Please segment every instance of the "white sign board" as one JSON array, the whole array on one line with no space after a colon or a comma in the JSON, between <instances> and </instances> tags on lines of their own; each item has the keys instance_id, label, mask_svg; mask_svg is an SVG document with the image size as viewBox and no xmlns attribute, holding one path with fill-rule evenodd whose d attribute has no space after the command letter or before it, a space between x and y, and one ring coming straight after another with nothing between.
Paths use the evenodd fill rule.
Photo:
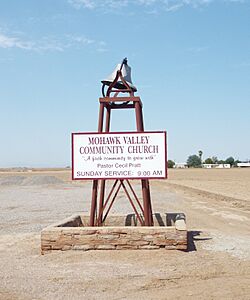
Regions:
<instances>
[{"instance_id":1,"label":"white sign board","mask_svg":"<svg viewBox=\"0 0 250 300\"><path fill-rule=\"evenodd\" d=\"M135 132L125 133L121 132L113 133L72 133L72 180L97 179L120 179L167 178L166 131L156 132Z\"/></svg>"}]
</instances>

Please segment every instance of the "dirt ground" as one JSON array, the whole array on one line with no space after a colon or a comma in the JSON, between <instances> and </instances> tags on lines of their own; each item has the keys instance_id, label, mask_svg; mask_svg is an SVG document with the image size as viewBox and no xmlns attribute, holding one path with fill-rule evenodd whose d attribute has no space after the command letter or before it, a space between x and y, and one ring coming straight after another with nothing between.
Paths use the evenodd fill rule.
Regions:
<instances>
[{"instance_id":1,"label":"dirt ground","mask_svg":"<svg viewBox=\"0 0 250 300\"><path fill-rule=\"evenodd\" d=\"M50 171L0 172L0 299L250 299L250 215L250 169L210 170L199 169L195 170L169 170L169 180L151 180L151 195L154 212L182 212L186 213L189 241L188 251L145 250L101 251L73 251L57 252L44 255L40 255L40 231L45 227L78 212L89 212L91 195L91 182L71 182L69 170ZM132 212L127 199L122 194L118 197L112 212L124 214ZM138 192L140 188L138 180L133 182Z\"/></svg>"}]
</instances>

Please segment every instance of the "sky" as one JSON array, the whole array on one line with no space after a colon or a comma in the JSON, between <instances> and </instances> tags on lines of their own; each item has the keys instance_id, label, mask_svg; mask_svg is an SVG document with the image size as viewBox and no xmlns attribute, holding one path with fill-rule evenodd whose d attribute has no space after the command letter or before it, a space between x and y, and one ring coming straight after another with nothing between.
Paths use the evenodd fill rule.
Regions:
<instances>
[{"instance_id":1,"label":"sky","mask_svg":"<svg viewBox=\"0 0 250 300\"><path fill-rule=\"evenodd\" d=\"M128 62L132 69L132 81L139 91L135 94L140 96L143 104L145 130L166 130L168 137L168 158L178 162L185 162L188 156L203 151L203 158L215 156L222 160L232 155L235 159L245 160L250 158L250 1L243 0L81 0L0 0L0 167L63 167L71 165L71 132L96 132L98 119L99 99L101 95L101 80L107 77L124 57L128 57ZM114 111L111 124L111 131L135 131L135 120L133 110Z\"/></svg>"}]
</instances>

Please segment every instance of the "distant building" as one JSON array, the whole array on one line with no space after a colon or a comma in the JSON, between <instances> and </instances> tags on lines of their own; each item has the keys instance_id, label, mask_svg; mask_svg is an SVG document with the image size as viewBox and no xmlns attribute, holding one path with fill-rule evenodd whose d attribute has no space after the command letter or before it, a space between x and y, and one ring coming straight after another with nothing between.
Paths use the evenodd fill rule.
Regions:
<instances>
[{"instance_id":1,"label":"distant building","mask_svg":"<svg viewBox=\"0 0 250 300\"><path fill-rule=\"evenodd\" d=\"M202 167L205 168L210 169L217 168L221 169L224 168L228 169L232 166L229 164L202 164Z\"/></svg>"},{"instance_id":2,"label":"distant building","mask_svg":"<svg viewBox=\"0 0 250 300\"><path fill-rule=\"evenodd\" d=\"M187 163L175 163L174 168L182 168L180 169L188 168L188 167Z\"/></svg>"},{"instance_id":3,"label":"distant building","mask_svg":"<svg viewBox=\"0 0 250 300\"><path fill-rule=\"evenodd\" d=\"M250 167L250 162L240 162L242 163L237 163L237 167Z\"/></svg>"}]
</instances>

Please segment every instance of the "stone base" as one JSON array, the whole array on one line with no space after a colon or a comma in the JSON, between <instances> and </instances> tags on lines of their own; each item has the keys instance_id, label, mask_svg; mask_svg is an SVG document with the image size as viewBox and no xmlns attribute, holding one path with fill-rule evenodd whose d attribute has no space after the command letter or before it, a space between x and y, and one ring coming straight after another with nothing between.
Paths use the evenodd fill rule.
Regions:
<instances>
[{"instance_id":1,"label":"stone base","mask_svg":"<svg viewBox=\"0 0 250 300\"><path fill-rule=\"evenodd\" d=\"M92 227L88 226L89 216L85 215L76 215L64 220L58 224L54 224L42 230L41 235L41 250L42 254L49 251L58 250L107 250L138 249L160 249L158 248L185 250L187 249L187 232L185 218L185 214L163 214L155 213L153 217L154 221L154 227L140 226L134 214L123 216L110 216L102 227Z\"/></svg>"}]
</instances>

